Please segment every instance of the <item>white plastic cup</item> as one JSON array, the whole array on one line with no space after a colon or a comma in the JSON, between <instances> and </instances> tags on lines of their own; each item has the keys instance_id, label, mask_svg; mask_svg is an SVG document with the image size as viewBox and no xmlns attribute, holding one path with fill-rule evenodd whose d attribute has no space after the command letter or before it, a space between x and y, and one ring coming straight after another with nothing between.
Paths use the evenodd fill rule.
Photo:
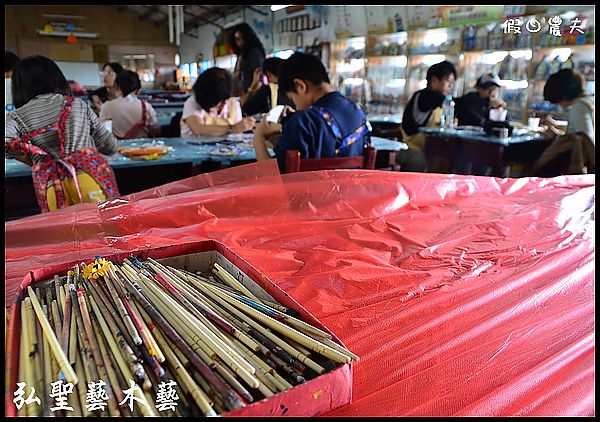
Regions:
<instances>
[{"instance_id":1,"label":"white plastic cup","mask_svg":"<svg viewBox=\"0 0 600 422\"><path fill-rule=\"evenodd\" d=\"M540 118L538 117L529 117L528 120L528 127L532 129L537 129L539 126L540 122Z\"/></svg>"}]
</instances>

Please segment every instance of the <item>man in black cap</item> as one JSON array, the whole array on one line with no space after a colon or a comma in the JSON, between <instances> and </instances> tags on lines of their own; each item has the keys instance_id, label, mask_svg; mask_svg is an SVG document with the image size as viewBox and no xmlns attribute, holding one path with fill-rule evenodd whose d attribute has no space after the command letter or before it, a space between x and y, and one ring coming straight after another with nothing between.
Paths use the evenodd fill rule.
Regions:
<instances>
[{"instance_id":1,"label":"man in black cap","mask_svg":"<svg viewBox=\"0 0 600 422\"><path fill-rule=\"evenodd\" d=\"M484 127L489 121L489 113L491 109L497 109L506 108L506 104L499 96L498 89L500 85L500 78L494 73L488 73L479 77L475 85L476 91L470 92L455 100L455 108L459 126L480 126Z\"/></svg>"},{"instance_id":2,"label":"man in black cap","mask_svg":"<svg viewBox=\"0 0 600 422\"><path fill-rule=\"evenodd\" d=\"M465 95L455 100L455 113L459 126L479 126L484 127L494 124L490 118L490 109L496 109L501 110L506 108L506 104L503 100L499 98L499 92L500 80L497 74L493 73L487 73L478 78L475 86L476 90ZM488 166L473 165L469 163L460 163L456 165L464 174L483 175L491 175L492 168ZM507 120L505 117L500 120Z\"/></svg>"}]
</instances>

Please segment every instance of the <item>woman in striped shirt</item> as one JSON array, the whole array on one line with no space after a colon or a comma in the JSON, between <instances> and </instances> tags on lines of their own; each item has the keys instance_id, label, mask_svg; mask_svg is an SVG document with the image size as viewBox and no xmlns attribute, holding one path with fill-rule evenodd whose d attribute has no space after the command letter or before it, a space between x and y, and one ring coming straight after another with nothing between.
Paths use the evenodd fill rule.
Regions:
<instances>
[{"instance_id":1,"label":"woman in striped shirt","mask_svg":"<svg viewBox=\"0 0 600 422\"><path fill-rule=\"evenodd\" d=\"M68 83L56 63L44 56L31 56L20 61L12 72L12 93L16 110L7 114L5 124L5 149L7 157L17 159L31 166L37 200L43 213L81 202L100 202L118 195L114 173L100 154L112 155L116 152L117 140L111 132L107 130L91 108L83 100L73 98Z\"/></svg>"}]
</instances>

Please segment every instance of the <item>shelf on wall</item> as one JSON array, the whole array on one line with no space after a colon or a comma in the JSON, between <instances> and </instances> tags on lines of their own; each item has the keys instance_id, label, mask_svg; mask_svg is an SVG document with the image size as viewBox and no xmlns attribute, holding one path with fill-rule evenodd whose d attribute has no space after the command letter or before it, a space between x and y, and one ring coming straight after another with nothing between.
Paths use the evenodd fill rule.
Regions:
<instances>
[{"instance_id":1,"label":"shelf on wall","mask_svg":"<svg viewBox=\"0 0 600 422\"><path fill-rule=\"evenodd\" d=\"M364 58L395 58L403 56L408 56L408 54L406 53L401 53L403 54L391 55L368 55Z\"/></svg>"},{"instance_id":2,"label":"shelf on wall","mask_svg":"<svg viewBox=\"0 0 600 422\"><path fill-rule=\"evenodd\" d=\"M527 111L530 112L545 114L552 114L550 113L559 114L567 114L567 111L561 110L553 110L555 111L549 110L539 110L528 108Z\"/></svg>"},{"instance_id":3,"label":"shelf on wall","mask_svg":"<svg viewBox=\"0 0 600 422\"><path fill-rule=\"evenodd\" d=\"M424 56L439 55L449 55L453 56L462 54L460 52L456 53L451 53L447 51L443 52L439 52L423 53L410 53L410 52L406 54L409 58L414 57Z\"/></svg>"},{"instance_id":4,"label":"shelf on wall","mask_svg":"<svg viewBox=\"0 0 600 422\"><path fill-rule=\"evenodd\" d=\"M533 47L529 46L524 46L526 47L521 47L505 48L507 49L501 48L495 49L475 50L463 51L458 54L485 54L494 53L500 51L505 51L509 52L527 50L533 50Z\"/></svg>"},{"instance_id":5,"label":"shelf on wall","mask_svg":"<svg viewBox=\"0 0 600 422\"><path fill-rule=\"evenodd\" d=\"M537 45L533 47L534 52L535 51L550 51L555 49L566 48L593 48L595 45L595 43L591 43L587 44L577 44L565 45L545 46L541 46Z\"/></svg>"},{"instance_id":6,"label":"shelf on wall","mask_svg":"<svg viewBox=\"0 0 600 422\"><path fill-rule=\"evenodd\" d=\"M401 100L401 97L387 98L376 97L372 96L370 102L379 103L395 103Z\"/></svg>"},{"instance_id":7,"label":"shelf on wall","mask_svg":"<svg viewBox=\"0 0 600 422\"><path fill-rule=\"evenodd\" d=\"M398 31L400 32L396 32L376 33L368 34L368 37L377 38L398 38L408 37L408 31Z\"/></svg>"},{"instance_id":8,"label":"shelf on wall","mask_svg":"<svg viewBox=\"0 0 600 422\"><path fill-rule=\"evenodd\" d=\"M501 51L510 53L522 51L529 51L525 57L527 64L525 70L530 76L532 60L541 54L548 53L555 49L571 49L574 55L587 56L596 43L547 46L541 46L535 42L531 45L491 48L485 48L476 50L462 51L463 42L461 35L457 38L451 34L460 31L461 27L448 27L413 29L396 33L376 34L368 34L363 37L354 37L350 39L338 39L333 43L349 46L348 42L365 40L364 56L359 58L365 65L359 69L361 75L364 69L366 75L357 77L361 79L373 79L370 74L370 70L385 68L384 73L388 72L390 68L402 68L406 82L401 95L393 99L389 98L379 98L372 95L370 102L375 103L379 102L384 106L391 102L405 105L415 90L420 89L424 81L414 76L423 71L419 63L429 66L427 57L436 56L444 56L456 65L459 72L464 71L461 77L456 80L456 87L462 87L466 93L468 80L465 66L470 66L472 73L480 69L476 56L494 53ZM534 110L529 108L533 95L538 92L542 81L546 82L547 78L530 77L526 74L523 79L517 78L515 82L528 81L528 87L514 86L502 86L502 90L512 93L526 91L517 102L511 102L515 120L527 119L527 113L534 113L564 115L565 111L548 111ZM379 46L383 40L391 40L405 36L408 40L402 46L405 50L396 54L377 54L374 46ZM446 32L448 36L444 46L450 49L445 51L427 51L426 48L432 44L426 40L425 35L432 32ZM406 59L406 66L394 66L392 60L404 56ZM351 72L333 72L341 76L352 74ZM594 83L595 79L586 78L588 83ZM442 47L439 43L433 42L433 47L437 46ZM457 95L461 95L463 90L459 89ZM337 62L332 55L332 63ZM338 59L338 63L346 60ZM485 24L495 24L491 21Z\"/></svg>"}]
</instances>

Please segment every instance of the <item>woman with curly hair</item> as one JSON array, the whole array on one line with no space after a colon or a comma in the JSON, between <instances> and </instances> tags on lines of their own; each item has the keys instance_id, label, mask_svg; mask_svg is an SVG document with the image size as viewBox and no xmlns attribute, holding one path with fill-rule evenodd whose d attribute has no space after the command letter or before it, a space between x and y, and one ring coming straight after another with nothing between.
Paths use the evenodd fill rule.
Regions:
<instances>
[{"instance_id":1,"label":"woman with curly hair","mask_svg":"<svg viewBox=\"0 0 600 422\"><path fill-rule=\"evenodd\" d=\"M231 28L228 39L228 43L237 56L237 60L234 72L234 76L242 83L243 94L247 91L253 80L253 74L256 68L260 68L265 57L265 51L261 42L251 27L246 23L242 23Z\"/></svg>"}]
</instances>

